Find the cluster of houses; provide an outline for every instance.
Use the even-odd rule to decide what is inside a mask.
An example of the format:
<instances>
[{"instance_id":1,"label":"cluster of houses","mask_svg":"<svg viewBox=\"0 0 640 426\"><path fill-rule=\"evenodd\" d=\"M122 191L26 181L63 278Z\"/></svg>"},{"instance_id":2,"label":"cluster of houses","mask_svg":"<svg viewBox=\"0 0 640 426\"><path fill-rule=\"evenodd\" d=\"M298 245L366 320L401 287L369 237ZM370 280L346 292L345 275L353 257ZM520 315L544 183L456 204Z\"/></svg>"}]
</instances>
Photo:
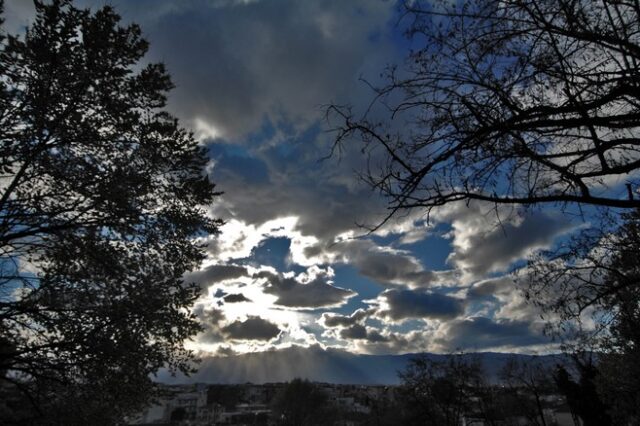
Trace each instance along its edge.
<instances>
[{"instance_id":1,"label":"cluster of houses","mask_svg":"<svg viewBox=\"0 0 640 426\"><path fill-rule=\"evenodd\" d=\"M176 426L253 425L274 425L279 423L272 410L272 401L287 385L286 383L248 384L232 385L207 385L206 384L161 386L161 394L147 410L129 421L129 425L140 426L144 425L155 426L169 425ZM327 397L327 402L338 409L344 417L340 424L346 426L355 426L363 423L362 419L370 419L380 407L393 407L398 397L397 387L378 385L349 385L314 383ZM560 395L547 395L542 399L545 406L545 424L556 426L581 426L579 419L572 415ZM485 426L490 425L483 418L470 414L463 417L460 426ZM498 424L522 426L531 424L530 419L514 417Z\"/></svg>"},{"instance_id":2,"label":"cluster of houses","mask_svg":"<svg viewBox=\"0 0 640 426\"><path fill-rule=\"evenodd\" d=\"M136 418L130 420L129 425L166 425L197 426L224 425L267 425L275 423L272 417L271 403L276 395L284 389L287 383L269 383L260 385L248 383L235 385L206 385L202 384L162 386L160 395L150 407ZM387 400L391 402L395 397L395 388L391 386L381 386L343 385L319 383L315 385L326 395L330 404L340 409L340 411L365 415L370 413L373 403Z\"/></svg>"}]
</instances>

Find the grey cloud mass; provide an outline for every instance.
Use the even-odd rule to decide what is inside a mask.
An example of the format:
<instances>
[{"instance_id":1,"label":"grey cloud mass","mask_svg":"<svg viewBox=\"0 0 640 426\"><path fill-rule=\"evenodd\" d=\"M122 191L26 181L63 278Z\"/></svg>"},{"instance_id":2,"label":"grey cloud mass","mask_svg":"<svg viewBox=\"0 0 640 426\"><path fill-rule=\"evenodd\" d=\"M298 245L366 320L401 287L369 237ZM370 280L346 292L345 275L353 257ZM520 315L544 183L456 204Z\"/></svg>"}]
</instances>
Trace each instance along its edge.
<instances>
[{"instance_id":1,"label":"grey cloud mass","mask_svg":"<svg viewBox=\"0 0 640 426\"><path fill-rule=\"evenodd\" d=\"M366 327L360 324L355 324L348 328L341 329L339 334L342 339L355 340L365 340L369 342L374 343L388 342L390 339L379 332L379 331L372 328Z\"/></svg>"},{"instance_id":2,"label":"grey cloud mass","mask_svg":"<svg viewBox=\"0 0 640 426\"><path fill-rule=\"evenodd\" d=\"M531 250L548 246L559 233L569 229L568 222L540 214L526 217L520 225L505 224L503 228L489 234L480 234L471 241L472 248L458 253L451 258L453 262L461 263L476 273L481 273L487 271L502 270L514 261L523 258Z\"/></svg>"},{"instance_id":3,"label":"grey cloud mass","mask_svg":"<svg viewBox=\"0 0 640 426\"><path fill-rule=\"evenodd\" d=\"M456 350L460 349L477 350L502 347L523 347L540 344L547 344L551 341L542 332L541 328L532 326L529 321L495 320L484 317L476 317L467 319L455 320L446 324L443 336L435 341L445 350Z\"/></svg>"},{"instance_id":4,"label":"grey cloud mass","mask_svg":"<svg viewBox=\"0 0 640 426\"><path fill-rule=\"evenodd\" d=\"M325 327L333 328L336 327L348 327L358 323L362 321L368 317L374 311L370 310L359 309L349 316L331 313L324 313L322 316L322 322Z\"/></svg>"},{"instance_id":5,"label":"grey cloud mass","mask_svg":"<svg viewBox=\"0 0 640 426\"><path fill-rule=\"evenodd\" d=\"M204 289L215 283L222 281L238 278L249 275L246 267L235 265L211 265L201 270L190 273L185 277L185 281L190 282L194 282L200 285Z\"/></svg>"},{"instance_id":6,"label":"grey cloud mass","mask_svg":"<svg viewBox=\"0 0 640 426\"><path fill-rule=\"evenodd\" d=\"M377 315L384 318L389 318L395 320L401 320L411 318L451 319L461 315L464 311L464 301L458 298L432 292L394 289L384 291L379 297L379 300L386 302L389 308L380 310Z\"/></svg>"},{"instance_id":7,"label":"grey cloud mass","mask_svg":"<svg viewBox=\"0 0 640 426\"><path fill-rule=\"evenodd\" d=\"M375 252L361 253L354 263L358 268L362 274L380 283L405 284L411 284L417 286L427 286L434 278L433 272L423 270L419 263L412 256L383 252Z\"/></svg>"},{"instance_id":8,"label":"grey cloud mass","mask_svg":"<svg viewBox=\"0 0 640 426\"><path fill-rule=\"evenodd\" d=\"M321 275L306 283L302 283L298 281L293 277L287 278L279 274L275 274L267 271L263 271L254 275L254 278L259 278L266 279L266 283L265 292L274 295L278 297L276 304L293 308L310 309L325 307L339 306L345 303L351 297L356 296L353 291L337 287L328 282L326 277Z\"/></svg>"},{"instance_id":9,"label":"grey cloud mass","mask_svg":"<svg viewBox=\"0 0 640 426\"><path fill-rule=\"evenodd\" d=\"M382 285L406 285L414 287L426 287L438 280L438 275L432 271L426 270L416 258L406 251L379 246L370 240L359 239L361 240L351 240L335 244L328 244L324 247L316 247L316 254L313 247L306 251L310 255L324 253L332 257L337 261L347 263L357 268L360 273Z\"/></svg>"},{"instance_id":10,"label":"grey cloud mass","mask_svg":"<svg viewBox=\"0 0 640 426\"><path fill-rule=\"evenodd\" d=\"M489 297L501 294L508 294L516 290L517 283L515 278L510 275L503 276L480 281L474 284L467 292L467 297L474 298L478 298Z\"/></svg>"},{"instance_id":11,"label":"grey cloud mass","mask_svg":"<svg viewBox=\"0 0 640 426\"><path fill-rule=\"evenodd\" d=\"M437 220L452 223L453 229L452 233L454 250L448 258L448 262L480 279L489 272L504 271L514 262L527 256L536 250L548 247L558 235L570 231L574 226L563 216L539 211L523 212L510 207L497 208L487 203L475 202L468 205L461 203L448 206L435 214Z\"/></svg>"},{"instance_id":12,"label":"grey cloud mass","mask_svg":"<svg viewBox=\"0 0 640 426\"><path fill-rule=\"evenodd\" d=\"M275 324L259 317L254 316L248 318L244 321L237 320L222 328L221 331L227 338L234 340L258 340L265 341L275 339L281 332L278 326Z\"/></svg>"},{"instance_id":13,"label":"grey cloud mass","mask_svg":"<svg viewBox=\"0 0 640 426\"><path fill-rule=\"evenodd\" d=\"M346 93L356 80L359 72L368 66L375 69L384 64L384 46L371 37L384 30L393 6L391 2L358 0L345 2L339 0L301 1L290 0L241 2L201 0L176 1L166 0L137 0L133 2L123 2L119 9L128 18L140 23L152 42L151 57L167 62L177 87L171 98L171 107L185 119L198 118L217 128L226 136L236 136L255 130L265 119L304 123L317 119L319 104L333 100L341 94ZM99 5L104 2L84 0L86 4Z\"/></svg>"},{"instance_id":14,"label":"grey cloud mass","mask_svg":"<svg viewBox=\"0 0 640 426\"><path fill-rule=\"evenodd\" d=\"M240 293L238 294L229 294L223 297L223 300L227 303L235 303L246 302L250 302L251 300L244 296L244 295Z\"/></svg>"},{"instance_id":15,"label":"grey cloud mass","mask_svg":"<svg viewBox=\"0 0 640 426\"><path fill-rule=\"evenodd\" d=\"M395 2L382 0L113 0L113 5L125 20L139 23L151 47L147 60L165 62L176 86L169 99L169 109L203 141L211 160L206 171L224 194L210 209L212 214L236 225L223 242L211 237L206 267L185 276L186 282L196 282L205 291L194 312L205 329L197 340L232 352L236 342L253 341L274 347L294 341L287 331L296 330L304 342L305 325L314 324L310 337L328 336L365 352L416 352L437 346L445 351L460 348L524 347L544 342L534 308L526 303L511 275L497 277L537 250L551 245L557 237L573 229L565 217L540 210L525 212L475 202L448 205L432 211L433 222L444 227L443 245L431 247L425 240L432 231L421 211L412 212L380 231L380 237L353 237L365 231L356 224L377 225L386 213L386 203L355 177L352 170L362 170L368 161L355 144L347 144L339 160L318 161L329 153L333 137L328 133L321 104L352 103L356 112L367 106L373 93L357 79L361 76L375 83L382 68L404 56L405 46L393 31ZM261 243L270 238L260 226L273 220L295 218L279 236L291 239L288 252L258 256ZM7 8L12 27L26 22L33 8L24 1L8 1ZM266 313L276 313L290 315L292 323L283 330ZM371 302L368 309L357 309L353 314L317 312L321 309L345 306L352 310ZM410 323L420 323L439 324L438 335ZM79 5L103 7L104 0L76 0ZM377 284L365 297L361 286L371 280ZM412 130L404 122L395 122L399 132ZM429 250L438 251L437 261L431 262ZM379 153L371 152L371 164L377 163Z\"/></svg>"},{"instance_id":16,"label":"grey cloud mass","mask_svg":"<svg viewBox=\"0 0 640 426\"><path fill-rule=\"evenodd\" d=\"M221 323L225 320L226 317L222 311L218 309L205 309L203 305L198 305L194 311L194 315L200 320L203 330L198 336L198 341L205 343L219 343L224 341L224 337L220 330Z\"/></svg>"},{"instance_id":17,"label":"grey cloud mass","mask_svg":"<svg viewBox=\"0 0 640 426\"><path fill-rule=\"evenodd\" d=\"M347 328L340 330L340 337L344 339L366 339L367 333L366 327L360 324L355 324Z\"/></svg>"},{"instance_id":18,"label":"grey cloud mass","mask_svg":"<svg viewBox=\"0 0 640 426\"><path fill-rule=\"evenodd\" d=\"M356 184L352 171L363 161L360 155L343 155L339 167L332 161L317 163L329 153L328 138L319 124L323 118L322 105L347 99L367 104L371 93L359 79L360 75L376 76L394 54L384 34L390 30L388 25L393 13L393 3L381 0L257 1L248 2L192 0L178 2L167 0L122 1L116 6L127 18L140 23L151 42L151 60L165 61L176 85L170 99L171 108L198 131L197 119L220 130L223 139L215 138L215 144L222 146L243 146L249 155L221 156L215 160L212 176L226 194L215 208L215 213L226 218L233 217L246 223L259 225L271 219L293 215L299 217L298 229L304 234L330 240L339 233L357 229L355 222L375 223L383 213L382 204L365 188ZM100 6L99 0L85 0L85 4Z\"/></svg>"},{"instance_id":19,"label":"grey cloud mass","mask_svg":"<svg viewBox=\"0 0 640 426\"><path fill-rule=\"evenodd\" d=\"M237 164L222 162L214 166L211 175L225 192L223 203L214 207L214 213L226 217L233 217L246 223L258 226L272 219L293 216L298 218L296 229L304 235L317 237L321 242L320 254L325 251L325 243L331 244L336 235L347 232L362 232L355 222L377 223L384 210L381 200L371 196L370 189L361 184L348 184L343 181L353 179L353 169L357 167L337 166L326 161L318 165L318 159L326 155L328 151L322 148L314 148L317 136L308 136L309 139L295 140L284 149L276 148L253 153L262 163L269 178L258 183L246 184L246 180L251 178L247 169L239 169ZM303 149L310 152L296 152Z\"/></svg>"},{"instance_id":20,"label":"grey cloud mass","mask_svg":"<svg viewBox=\"0 0 640 426\"><path fill-rule=\"evenodd\" d=\"M220 309L206 309L201 304L194 310L194 314L199 318L204 330L198 336L198 341L204 343L210 344L215 343L223 343L229 340L245 340L268 341L277 338L281 331L277 325L269 321L257 316L250 316L244 321L236 320L226 325L223 325L226 318L224 312Z\"/></svg>"}]
</instances>

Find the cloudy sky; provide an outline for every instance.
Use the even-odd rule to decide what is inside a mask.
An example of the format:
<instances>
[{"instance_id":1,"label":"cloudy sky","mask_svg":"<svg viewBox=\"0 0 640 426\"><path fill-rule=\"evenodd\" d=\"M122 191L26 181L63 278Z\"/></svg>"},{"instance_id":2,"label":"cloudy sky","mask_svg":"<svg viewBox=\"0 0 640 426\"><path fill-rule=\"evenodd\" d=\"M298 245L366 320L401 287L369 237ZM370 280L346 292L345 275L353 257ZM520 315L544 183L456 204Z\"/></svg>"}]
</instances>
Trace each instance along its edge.
<instances>
[{"instance_id":1,"label":"cloudy sky","mask_svg":"<svg viewBox=\"0 0 640 426\"><path fill-rule=\"evenodd\" d=\"M385 215L385 201L355 176L366 163L357 141L332 158L322 160L329 154L333 137L324 115L327 104L352 104L356 113L366 110L373 95L365 80L375 83L386 65L401 64L411 44L402 36L402 23L392 1L374 0L178 0L109 0L126 22L137 22L152 45L147 60L166 62L176 86L170 97L169 109L207 145L211 159L208 172L224 194L210 211L227 222L220 235L207 241L208 258L201 269L187 277L201 285L202 295L193 310L206 328L189 346L214 354L260 351L297 345L339 348L360 353L448 352L453 350L531 352L548 350L539 314L524 301L521 290L527 278L524 268L527 255L549 246L580 224L552 210L517 211L479 204L447 205L427 217L420 211L395 219L371 236L360 225L376 225ZM7 26L15 29L25 25L32 13L30 0L7 0ZM77 3L95 8L105 4L105 0L85 0Z\"/></svg>"}]
</instances>

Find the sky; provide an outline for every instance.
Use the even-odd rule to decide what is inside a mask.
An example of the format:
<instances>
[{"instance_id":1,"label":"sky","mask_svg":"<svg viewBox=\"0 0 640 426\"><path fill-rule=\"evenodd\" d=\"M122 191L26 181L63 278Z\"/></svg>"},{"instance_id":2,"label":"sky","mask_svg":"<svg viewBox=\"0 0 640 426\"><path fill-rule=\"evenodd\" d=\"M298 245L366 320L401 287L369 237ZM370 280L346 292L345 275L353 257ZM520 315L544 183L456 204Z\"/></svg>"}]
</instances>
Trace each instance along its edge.
<instances>
[{"instance_id":1,"label":"sky","mask_svg":"<svg viewBox=\"0 0 640 426\"><path fill-rule=\"evenodd\" d=\"M199 283L203 293L192 309L205 329L187 345L207 355L229 355L299 346L341 349L362 354L445 353L459 350L543 353L554 349L537 310L526 302L522 293L527 281L526 258L539 250L548 248L584 224L552 208L525 211L477 203L450 204L431 212L415 211L394 219L371 235L363 225L375 226L386 216L386 201L356 176L367 164L358 141L350 141L341 152L328 158L335 135L325 115L327 104L350 104L357 115L367 110L374 95L367 83L378 84L385 66L402 63L412 43L402 36L403 22L391 0L180 0L110 0L125 22L138 22L151 45L147 60L165 62L176 87L170 95L168 108L208 149L210 160L207 171L223 195L209 208L212 215L226 220L220 235L206 239L207 260L185 279ZM33 14L30 0L6 0L7 29L23 28ZM95 8L105 4L104 0L82 0L76 4ZM373 109L370 114L388 119L386 111ZM392 126L407 126L400 120Z\"/></svg>"}]
</instances>

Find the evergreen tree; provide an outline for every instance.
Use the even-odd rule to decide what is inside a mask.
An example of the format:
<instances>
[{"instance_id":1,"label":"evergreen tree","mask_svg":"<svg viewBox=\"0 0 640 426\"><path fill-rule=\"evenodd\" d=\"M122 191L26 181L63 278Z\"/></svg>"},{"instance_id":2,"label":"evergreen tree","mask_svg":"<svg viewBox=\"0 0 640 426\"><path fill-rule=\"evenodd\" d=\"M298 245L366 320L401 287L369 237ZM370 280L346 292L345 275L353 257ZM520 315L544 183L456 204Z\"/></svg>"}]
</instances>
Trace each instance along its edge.
<instances>
[{"instance_id":1,"label":"evergreen tree","mask_svg":"<svg viewBox=\"0 0 640 426\"><path fill-rule=\"evenodd\" d=\"M197 333L199 325L187 309L200 292L196 285L183 282L183 274L196 268L204 257L196 237L216 232L220 222L208 216L205 208L217 195L204 170L208 158L203 147L163 109L172 83L163 65L140 62L149 47L137 25L121 26L118 14L109 6L93 12L75 7L70 0L35 1L36 18L24 35L3 34L0 43L0 307L0 383L3 389L19 390L23 399L13 405L7 402L2 421L26 421L48 424L112 424L146 402L152 389L151 375L161 367L188 372L193 355L183 347L183 340Z\"/></svg>"}]
</instances>

